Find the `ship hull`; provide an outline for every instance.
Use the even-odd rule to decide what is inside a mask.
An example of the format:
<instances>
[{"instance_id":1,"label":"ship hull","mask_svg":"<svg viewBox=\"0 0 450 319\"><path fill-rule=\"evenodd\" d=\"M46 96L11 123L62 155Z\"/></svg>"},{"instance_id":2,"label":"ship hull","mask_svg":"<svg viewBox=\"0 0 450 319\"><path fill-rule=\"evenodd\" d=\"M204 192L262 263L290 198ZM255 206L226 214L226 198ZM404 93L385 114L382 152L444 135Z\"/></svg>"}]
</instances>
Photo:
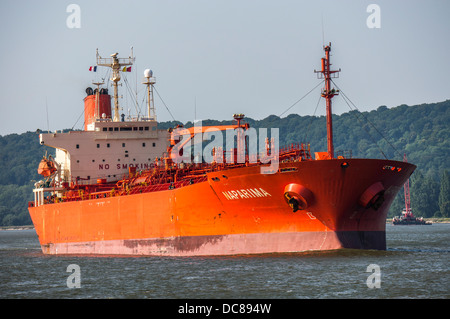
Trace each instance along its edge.
<instances>
[{"instance_id":1,"label":"ship hull","mask_svg":"<svg viewBox=\"0 0 450 319\"><path fill-rule=\"evenodd\" d=\"M348 159L281 163L279 171L274 174L261 174L258 166L238 168L208 173L206 181L175 189L138 194L42 205L29 209L43 252L47 254L130 255L157 256L188 256L278 253L348 248L363 249L386 249L385 229L387 212L395 196L416 167L408 163L384 160ZM287 203L284 195L286 185L293 183L308 189L312 195L306 208L295 212ZM366 205L364 198L374 185L383 185L382 200L375 205Z\"/></svg>"},{"instance_id":2,"label":"ship hull","mask_svg":"<svg viewBox=\"0 0 450 319\"><path fill-rule=\"evenodd\" d=\"M339 232L328 231L324 232L263 233L223 235L191 236L164 238L113 240L82 242L50 243L42 246L42 250L45 254L60 255L112 255L125 256L129 255L140 256L204 256L227 255L262 254L277 253L291 253L309 251L325 251L345 248L350 249L371 249L382 250L386 249L385 232Z\"/></svg>"}]
</instances>

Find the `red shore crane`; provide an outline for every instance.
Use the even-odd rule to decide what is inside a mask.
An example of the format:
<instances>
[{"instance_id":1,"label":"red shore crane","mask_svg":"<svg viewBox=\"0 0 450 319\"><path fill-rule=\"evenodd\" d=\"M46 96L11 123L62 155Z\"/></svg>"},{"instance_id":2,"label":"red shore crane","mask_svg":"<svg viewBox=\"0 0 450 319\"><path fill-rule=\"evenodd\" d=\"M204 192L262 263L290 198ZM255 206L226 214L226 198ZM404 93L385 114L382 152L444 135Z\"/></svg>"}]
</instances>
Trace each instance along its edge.
<instances>
[{"instance_id":1,"label":"red shore crane","mask_svg":"<svg viewBox=\"0 0 450 319\"><path fill-rule=\"evenodd\" d=\"M411 204L410 199L410 195L409 178L408 178L404 185L405 204L405 208L404 215L405 217L410 216L412 217ZM402 161L407 162L407 158L405 153Z\"/></svg>"}]
</instances>

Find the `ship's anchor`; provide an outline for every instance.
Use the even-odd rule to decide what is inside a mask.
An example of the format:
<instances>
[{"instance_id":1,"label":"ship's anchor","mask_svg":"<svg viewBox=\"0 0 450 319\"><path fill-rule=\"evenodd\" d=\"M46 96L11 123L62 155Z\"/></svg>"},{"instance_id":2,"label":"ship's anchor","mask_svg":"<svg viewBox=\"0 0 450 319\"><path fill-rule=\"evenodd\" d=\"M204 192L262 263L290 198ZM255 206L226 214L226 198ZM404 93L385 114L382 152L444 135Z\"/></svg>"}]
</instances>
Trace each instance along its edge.
<instances>
[{"instance_id":1,"label":"ship's anchor","mask_svg":"<svg viewBox=\"0 0 450 319\"><path fill-rule=\"evenodd\" d=\"M310 190L303 186L295 183L291 183L286 186L284 192L284 196L287 203L292 209L294 213L299 210L304 210L309 207L312 203L314 198L313 194Z\"/></svg>"},{"instance_id":2,"label":"ship's anchor","mask_svg":"<svg viewBox=\"0 0 450 319\"><path fill-rule=\"evenodd\" d=\"M358 203L366 209L371 207L375 210L376 210L381 207L381 206L384 202L385 198L384 197L385 190L383 185L381 182L377 182L368 187L360 197Z\"/></svg>"},{"instance_id":3,"label":"ship's anchor","mask_svg":"<svg viewBox=\"0 0 450 319\"><path fill-rule=\"evenodd\" d=\"M293 210L293 212L296 212L299 208L299 203L297 199L293 197L292 198L289 194L285 193L285 197L287 200L288 204Z\"/></svg>"}]
</instances>

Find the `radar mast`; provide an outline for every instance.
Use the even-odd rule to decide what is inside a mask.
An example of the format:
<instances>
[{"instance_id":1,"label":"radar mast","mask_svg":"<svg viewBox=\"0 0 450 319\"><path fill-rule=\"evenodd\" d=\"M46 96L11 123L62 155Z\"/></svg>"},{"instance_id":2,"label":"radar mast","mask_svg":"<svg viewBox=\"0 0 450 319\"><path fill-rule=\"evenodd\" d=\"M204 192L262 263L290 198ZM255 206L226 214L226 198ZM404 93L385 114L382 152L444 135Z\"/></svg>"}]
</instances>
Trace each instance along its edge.
<instances>
[{"instance_id":1,"label":"radar mast","mask_svg":"<svg viewBox=\"0 0 450 319\"><path fill-rule=\"evenodd\" d=\"M147 85L147 105L148 119L154 121L156 121L156 114L154 106L153 86L156 82L156 80L154 76L153 75L153 71L147 68L144 72L145 82L144 80L143 84Z\"/></svg>"},{"instance_id":2,"label":"radar mast","mask_svg":"<svg viewBox=\"0 0 450 319\"><path fill-rule=\"evenodd\" d=\"M325 46L324 45L325 57L321 59L321 63L322 69L319 71L314 70L315 73L318 73L318 78L325 79L325 86L322 90L321 96L326 99L326 111L327 133L327 140L328 158L333 160L334 156L333 134L332 123L332 98L339 93L339 91L331 87L331 78L337 78L339 73L342 69L336 70L330 70L331 63L330 60L331 42L329 45Z\"/></svg>"},{"instance_id":3,"label":"radar mast","mask_svg":"<svg viewBox=\"0 0 450 319\"><path fill-rule=\"evenodd\" d=\"M121 71L123 67L130 66L134 63L135 58L133 56L133 51L131 51L131 55L127 58L118 58L118 53L111 54L111 58L102 58L99 54L97 49L96 57L97 59L97 65L100 66L110 67L113 70L111 80L113 82L114 92L114 114L113 121L116 122L120 121L119 111L118 90L118 83L121 79L120 75L120 71Z\"/></svg>"}]
</instances>

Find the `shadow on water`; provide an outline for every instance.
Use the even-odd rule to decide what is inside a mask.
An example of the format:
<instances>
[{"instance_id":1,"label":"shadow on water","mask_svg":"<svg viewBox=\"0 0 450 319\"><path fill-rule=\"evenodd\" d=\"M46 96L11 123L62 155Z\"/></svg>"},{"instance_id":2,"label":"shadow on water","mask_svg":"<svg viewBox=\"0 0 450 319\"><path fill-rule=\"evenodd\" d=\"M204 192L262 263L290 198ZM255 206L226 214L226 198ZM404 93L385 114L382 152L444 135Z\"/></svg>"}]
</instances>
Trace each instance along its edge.
<instances>
[{"instance_id":1,"label":"shadow on water","mask_svg":"<svg viewBox=\"0 0 450 319\"><path fill-rule=\"evenodd\" d=\"M327 259L347 257L358 257L383 256L389 253L388 251L375 250L343 249L338 250L316 251L293 252L281 253L248 254L243 254L219 256L173 257L159 257L164 259L185 260L199 260L197 261L206 260L227 260L225 261L241 260L274 259L295 259L322 258Z\"/></svg>"},{"instance_id":2,"label":"shadow on water","mask_svg":"<svg viewBox=\"0 0 450 319\"><path fill-rule=\"evenodd\" d=\"M389 248L385 251L390 252L414 252L435 253L450 253L450 249L444 249L424 248L407 248L401 247L399 248Z\"/></svg>"}]
</instances>

